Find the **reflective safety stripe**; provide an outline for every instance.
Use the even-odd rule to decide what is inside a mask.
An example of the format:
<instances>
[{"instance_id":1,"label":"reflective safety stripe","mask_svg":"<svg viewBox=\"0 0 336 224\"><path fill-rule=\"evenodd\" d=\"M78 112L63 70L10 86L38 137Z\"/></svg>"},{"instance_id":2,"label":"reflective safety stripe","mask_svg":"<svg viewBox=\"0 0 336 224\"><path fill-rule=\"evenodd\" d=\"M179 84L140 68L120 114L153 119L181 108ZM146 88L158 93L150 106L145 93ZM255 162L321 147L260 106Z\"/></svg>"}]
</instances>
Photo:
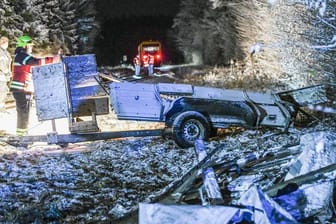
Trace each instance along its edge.
<instances>
[{"instance_id":1,"label":"reflective safety stripe","mask_svg":"<svg viewBox=\"0 0 336 224\"><path fill-rule=\"evenodd\" d=\"M16 133L17 136L23 136L27 134L27 129L23 129L17 128Z\"/></svg>"},{"instance_id":2,"label":"reflective safety stripe","mask_svg":"<svg viewBox=\"0 0 336 224\"><path fill-rule=\"evenodd\" d=\"M154 64L154 56L150 55L149 58L149 64Z\"/></svg>"},{"instance_id":3,"label":"reflective safety stripe","mask_svg":"<svg viewBox=\"0 0 336 224\"><path fill-rule=\"evenodd\" d=\"M138 57L134 58L134 64L139 65L141 65L140 60L140 59L141 58Z\"/></svg>"},{"instance_id":4,"label":"reflective safety stripe","mask_svg":"<svg viewBox=\"0 0 336 224\"><path fill-rule=\"evenodd\" d=\"M10 86L10 88L16 89L20 89L20 90L24 89L24 83L15 81L11 81Z\"/></svg>"},{"instance_id":5,"label":"reflective safety stripe","mask_svg":"<svg viewBox=\"0 0 336 224\"><path fill-rule=\"evenodd\" d=\"M26 62L33 56L28 55L30 56L28 56L23 60L22 64L24 64L25 66Z\"/></svg>"},{"instance_id":6,"label":"reflective safety stripe","mask_svg":"<svg viewBox=\"0 0 336 224\"><path fill-rule=\"evenodd\" d=\"M16 81L12 80L14 81L11 81L11 84L19 85L20 86L24 86L24 83Z\"/></svg>"}]
</instances>

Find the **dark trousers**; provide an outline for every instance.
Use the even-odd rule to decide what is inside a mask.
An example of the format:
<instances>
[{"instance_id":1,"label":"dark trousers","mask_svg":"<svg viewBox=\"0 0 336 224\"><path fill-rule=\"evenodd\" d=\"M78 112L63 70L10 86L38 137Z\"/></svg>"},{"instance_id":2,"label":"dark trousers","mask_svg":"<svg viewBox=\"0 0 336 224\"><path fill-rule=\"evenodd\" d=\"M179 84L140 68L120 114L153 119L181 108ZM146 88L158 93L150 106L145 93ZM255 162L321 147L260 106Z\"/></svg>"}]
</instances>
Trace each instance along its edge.
<instances>
[{"instance_id":1,"label":"dark trousers","mask_svg":"<svg viewBox=\"0 0 336 224\"><path fill-rule=\"evenodd\" d=\"M28 126L29 118L30 106L32 93L20 92L13 92L13 96L16 102L17 120L17 129L27 130Z\"/></svg>"}]
</instances>

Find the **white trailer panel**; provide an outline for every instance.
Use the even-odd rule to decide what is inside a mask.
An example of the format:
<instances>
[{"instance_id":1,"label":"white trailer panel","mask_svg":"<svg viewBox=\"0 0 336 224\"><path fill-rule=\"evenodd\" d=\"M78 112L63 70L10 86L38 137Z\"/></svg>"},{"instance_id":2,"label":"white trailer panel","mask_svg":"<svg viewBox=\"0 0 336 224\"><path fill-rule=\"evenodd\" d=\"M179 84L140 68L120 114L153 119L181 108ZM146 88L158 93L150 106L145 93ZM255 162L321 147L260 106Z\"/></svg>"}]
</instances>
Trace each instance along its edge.
<instances>
[{"instance_id":1,"label":"white trailer panel","mask_svg":"<svg viewBox=\"0 0 336 224\"><path fill-rule=\"evenodd\" d=\"M55 119L60 118L64 118L69 116L69 106L64 69L64 63L58 63L56 64L50 64L41 66L33 67L32 71L35 94L36 109L37 115L39 121Z\"/></svg>"}]
</instances>

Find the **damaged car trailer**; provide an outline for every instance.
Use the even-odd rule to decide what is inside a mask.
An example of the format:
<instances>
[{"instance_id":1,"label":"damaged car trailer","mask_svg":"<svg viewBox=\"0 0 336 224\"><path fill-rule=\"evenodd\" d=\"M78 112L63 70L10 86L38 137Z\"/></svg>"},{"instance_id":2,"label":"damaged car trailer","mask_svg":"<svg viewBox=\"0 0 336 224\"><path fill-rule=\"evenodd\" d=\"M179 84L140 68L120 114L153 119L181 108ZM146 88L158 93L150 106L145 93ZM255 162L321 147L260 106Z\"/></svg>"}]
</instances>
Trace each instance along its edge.
<instances>
[{"instance_id":1,"label":"damaged car trailer","mask_svg":"<svg viewBox=\"0 0 336 224\"><path fill-rule=\"evenodd\" d=\"M99 76L94 54L63 57L62 63L39 66L33 68L33 79L35 91L35 99L38 121L52 120L53 124L53 132L40 136L26 136L20 137L12 136L6 141L11 144L28 144L32 142L46 142L53 144L65 145L71 143L136 136L134 137L151 136L171 136L180 147L189 147L194 145L196 139L206 139L215 136L218 128L226 128L232 126L251 128L267 127L280 129L285 132L293 123L297 113L301 107L335 102L335 85L319 85L295 90L272 94L261 93L196 86L187 84L155 83L112 82ZM130 120L164 122L166 127L162 130L129 130L114 132L105 132L98 127L96 116L110 113L115 113L118 119ZM68 118L70 134L57 134L54 120L60 118ZM79 119L82 117L89 117L89 120Z\"/></svg>"}]
</instances>

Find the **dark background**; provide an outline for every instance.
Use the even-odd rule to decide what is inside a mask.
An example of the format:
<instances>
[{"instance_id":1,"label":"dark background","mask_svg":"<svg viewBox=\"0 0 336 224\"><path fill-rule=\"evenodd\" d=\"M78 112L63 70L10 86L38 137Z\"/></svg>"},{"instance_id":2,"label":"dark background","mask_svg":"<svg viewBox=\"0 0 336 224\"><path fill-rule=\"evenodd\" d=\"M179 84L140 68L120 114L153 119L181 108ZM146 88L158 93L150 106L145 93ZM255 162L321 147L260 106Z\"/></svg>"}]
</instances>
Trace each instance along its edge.
<instances>
[{"instance_id":1,"label":"dark background","mask_svg":"<svg viewBox=\"0 0 336 224\"><path fill-rule=\"evenodd\" d=\"M95 52L98 64L103 65L119 65L123 55L127 55L129 62L132 62L133 58L137 52L137 46L141 41L150 40L157 40L162 43L164 64L170 64L181 63L183 59L181 53L177 49L176 44L173 37L171 28L173 24L173 20L179 9L180 0L129 0L99 0L96 4L98 19L100 22L100 31L95 42Z\"/></svg>"}]
</instances>

